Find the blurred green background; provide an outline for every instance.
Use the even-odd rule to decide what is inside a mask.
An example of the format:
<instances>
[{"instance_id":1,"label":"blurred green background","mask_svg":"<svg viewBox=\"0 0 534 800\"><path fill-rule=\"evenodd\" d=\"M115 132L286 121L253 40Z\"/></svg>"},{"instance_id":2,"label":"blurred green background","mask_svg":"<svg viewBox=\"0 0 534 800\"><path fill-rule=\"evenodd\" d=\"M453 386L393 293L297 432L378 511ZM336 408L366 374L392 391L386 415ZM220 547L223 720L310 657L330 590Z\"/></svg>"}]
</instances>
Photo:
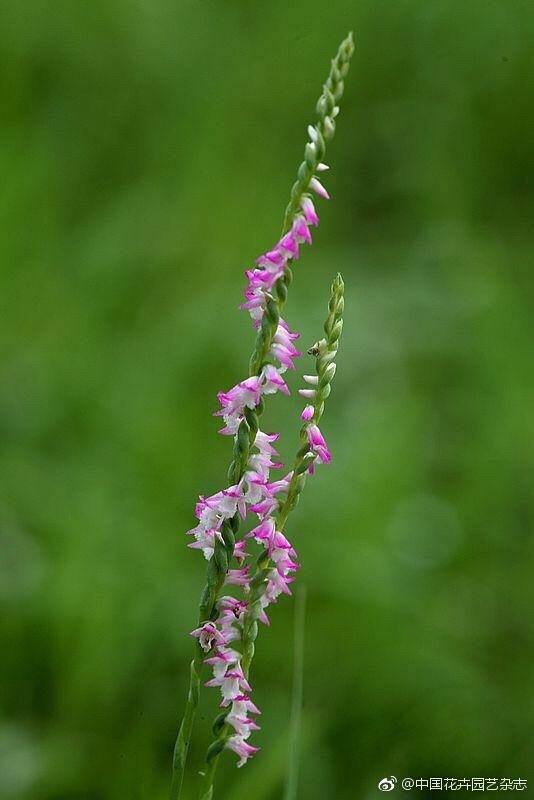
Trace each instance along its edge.
<instances>
[{"instance_id":1,"label":"blurred green background","mask_svg":"<svg viewBox=\"0 0 534 800\"><path fill-rule=\"evenodd\" d=\"M328 151L330 203L320 202L321 226L297 266L285 316L309 346L318 336L332 276L340 269L346 281L346 323L336 382L322 427L334 453L332 467L320 469L288 527L303 565L298 579L308 589L300 798L379 797L377 782L385 776L528 777L533 755L534 547L532 536L532 372L528 311L532 292L534 91L532 47L534 11L529 2L493 0L283 2L124 0L1 3L1 334L0 797L15 800L143 800L167 797L170 756L185 696L193 624L205 563L186 546L196 495L220 489L230 457L230 441L216 435L216 393L244 376L253 338L247 315L239 314L245 267L275 241L318 94L340 39L354 28L357 46L334 142ZM259 756L238 773L233 754L222 759L217 798L272 800L282 797L291 691L294 604L284 598L272 612L272 628L261 632L253 673L256 700L263 711ZM296 395L271 402L264 425L283 432L282 455L291 460L301 403ZM193 767L202 762L217 695L206 690L191 754ZM185 798L197 797L193 774Z\"/></svg>"}]
</instances>

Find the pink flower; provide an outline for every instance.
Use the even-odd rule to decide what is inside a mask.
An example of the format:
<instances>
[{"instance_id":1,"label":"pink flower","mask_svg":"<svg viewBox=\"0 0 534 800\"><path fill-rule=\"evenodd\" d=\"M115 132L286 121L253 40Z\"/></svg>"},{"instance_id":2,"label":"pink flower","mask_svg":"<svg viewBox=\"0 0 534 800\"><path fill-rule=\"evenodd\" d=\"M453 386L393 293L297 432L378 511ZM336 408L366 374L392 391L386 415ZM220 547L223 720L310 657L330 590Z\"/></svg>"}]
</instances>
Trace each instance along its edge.
<instances>
[{"instance_id":1,"label":"pink flower","mask_svg":"<svg viewBox=\"0 0 534 800\"><path fill-rule=\"evenodd\" d=\"M312 405L306 405L301 414L301 419L308 421L313 418L315 411L314 406Z\"/></svg>"},{"instance_id":2,"label":"pink flower","mask_svg":"<svg viewBox=\"0 0 534 800\"><path fill-rule=\"evenodd\" d=\"M262 477L268 477L269 471L272 468L280 468L284 465L280 462L273 462L270 458L269 454L259 452L259 453L252 455L249 459L249 467Z\"/></svg>"},{"instance_id":3,"label":"pink flower","mask_svg":"<svg viewBox=\"0 0 534 800\"><path fill-rule=\"evenodd\" d=\"M273 548L270 557L275 563L279 563L283 560L287 560L287 565L292 569L298 568L298 564L292 564L290 560L288 562L288 556L296 557L296 553L293 547L281 531L276 531L272 544L273 544Z\"/></svg>"},{"instance_id":4,"label":"pink flower","mask_svg":"<svg viewBox=\"0 0 534 800\"><path fill-rule=\"evenodd\" d=\"M257 376L253 376L239 383L227 392L222 392L218 393L218 399L223 408L214 414L219 415L234 414L239 411L243 411L244 407L254 408L259 402L261 394L261 379Z\"/></svg>"},{"instance_id":5,"label":"pink flower","mask_svg":"<svg viewBox=\"0 0 534 800\"><path fill-rule=\"evenodd\" d=\"M261 517L268 516L272 514L278 506L278 501L273 497L267 496L262 500L250 506L250 511L257 513Z\"/></svg>"},{"instance_id":6,"label":"pink flower","mask_svg":"<svg viewBox=\"0 0 534 800\"><path fill-rule=\"evenodd\" d=\"M301 207L305 217L307 223L316 226L319 224L319 218L316 212L313 202L309 196L304 196L301 202Z\"/></svg>"},{"instance_id":7,"label":"pink flower","mask_svg":"<svg viewBox=\"0 0 534 800\"><path fill-rule=\"evenodd\" d=\"M318 426L312 423L307 429L308 440L312 451L316 454L318 463L330 463L331 459L331 455L329 451L325 440L324 439Z\"/></svg>"},{"instance_id":8,"label":"pink flower","mask_svg":"<svg viewBox=\"0 0 534 800\"><path fill-rule=\"evenodd\" d=\"M274 520L270 517L265 519L256 527L247 534L246 533L246 538L255 538L259 544L265 544L266 541L270 547L276 532Z\"/></svg>"},{"instance_id":9,"label":"pink flower","mask_svg":"<svg viewBox=\"0 0 534 800\"><path fill-rule=\"evenodd\" d=\"M253 719L248 716L250 704L246 695L240 695L233 700L231 710L227 715L225 721L234 728L235 732L244 739L248 738L253 730L259 730L260 728Z\"/></svg>"},{"instance_id":10,"label":"pink flower","mask_svg":"<svg viewBox=\"0 0 534 800\"><path fill-rule=\"evenodd\" d=\"M237 563L241 566L245 558L249 555L246 551L246 544L247 544L244 540L240 540L235 543L234 552L234 557Z\"/></svg>"},{"instance_id":11,"label":"pink flower","mask_svg":"<svg viewBox=\"0 0 534 800\"><path fill-rule=\"evenodd\" d=\"M229 666L234 665L237 661L239 657L238 653L230 648L221 648L216 650L211 657L204 659L204 663L212 666L214 677L218 679L222 678L225 674Z\"/></svg>"},{"instance_id":12,"label":"pink flower","mask_svg":"<svg viewBox=\"0 0 534 800\"><path fill-rule=\"evenodd\" d=\"M265 306L265 295L261 290L248 288L245 290L246 302L238 307L242 310L248 310L253 320L260 321L263 315Z\"/></svg>"},{"instance_id":13,"label":"pink flower","mask_svg":"<svg viewBox=\"0 0 534 800\"><path fill-rule=\"evenodd\" d=\"M288 395L290 394L289 388L281 376L279 370L269 364L263 369L262 374L263 381L262 392L264 394L272 394L278 391L280 391Z\"/></svg>"},{"instance_id":14,"label":"pink flower","mask_svg":"<svg viewBox=\"0 0 534 800\"><path fill-rule=\"evenodd\" d=\"M297 242L305 242L311 245L312 239L305 217L301 215L298 215L295 220L293 224L292 229L293 235Z\"/></svg>"},{"instance_id":15,"label":"pink flower","mask_svg":"<svg viewBox=\"0 0 534 800\"><path fill-rule=\"evenodd\" d=\"M250 579L250 567L251 566L247 565L238 569L232 569L228 570L226 580L226 584L232 584L245 587L248 587Z\"/></svg>"},{"instance_id":16,"label":"pink flower","mask_svg":"<svg viewBox=\"0 0 534 800\"><path fill-rule=\"evenodd\" d=\"M256 706L247 695L241 695L236 698L234 702L243 702L245 705L245 709L247 713L252 713L258 715L262 714L261 713L260 709L256 707Z\"/></svg>"},{"instance_id":17,"label":"pink flower","mask_svg":"<svg viewBox=\"0 0 534 800\"><path fill-rule=\"evenodd\" d=\"M240 758L237 765L239 767L243 766L250 757L260 750L257 748L247 744L243 737L236 734L228 739L225 744L225 747L235 752Z\"/></svg>"},{"instance_id":18,"label":"pink flower","mask_svg":"<svg viewBox=\"0 0 534 800\"><path fill-rule=\"evenodd\" d=\"M320 196L326 199L330 199L330 196L325 188L317 178L313 177L310 182L309 187L314 191Z\"/></svg>"},{"instance_id":19,"label":"pink flower","mask_svg":"<svg viewBox=\"0 0 534 800\"><path fill-rule=\"evenodd\" d=\"M233 597L228 595L220 597L217 605L219 610L224 614L231 614L234 618L234 622L241 619L247 608L248 604L246 601L240 601Z\"/></svg>"},{"instance_id":20,"label":"pink flower","mask_svg":"<svg viewBox=\"0 0 534 800\"><path fill-rule=\"evenodd\" d=\"M287 491L290 482L293 475L293 471L291 471L283 478L277 481L272 482L267 485L268 490L274 495Z\"/></svg>"},{"instance_id":21,"label":"pink flower","mask_svg":"<svg viewBox=\"0 0 534 800\"><path fill-rule=\"evenodd\" d=\"M265 268L270 269L284 267L288 257L282 253L278 245L274 249L262 255L256 259L256 263Z\"/></svg>"},{"instance_id":22,"label":"pink flower","mask_svg":"<svg viewBox=\"0 0 534 800\"><path fill-rule=\"evenodd\" d=\"M205 652L209 652L212 648L214 644L226 644L225 638L224 638L213 623L209 622L192 631L190 635L198 639L201 647Z\"/></svg>"},{"instance_id":23,"label":"pink flower","mask_svg":"<svg viewBox=\"0 0 534 800\"><path fill-rule=\"evenodd\" d=\"M262 452L274 455L278 455L278 452L272 447L271 443L278 440L280 435L279 433L274 433L268 434L258 429L254 442L254 445Z\"/></svg>"},{"instance_id":24,"label":"pink flower","mask_svg":"<svg viewBox=\"0 0 534 800\"><path fill-rule=\"evenodd\" d=\"M209 560L213 557L216 536L222 541L221 535L219 531L212 529L205 530L200 526L198 526L187 533L190 534L194 534L196 540L188 545L190 548L197 549L201 549L206 559Z\"/></svg>"},{"instance_id":25,"label":"pink flower","mask_svg":"<svg viewBox=\"0 0 534 800\"><path fill-rule=\"evenodd\" d=\"M280 362L283 367L294 369L293 359L300 357L301 353L296 348L291 341L299 337L299 334L291 332L284 320L280 319L279 323L271 344L270 353Z\"/></svg>"},{"instance_id":26,"label":"pink flower","mask_svg":"<svg viewBox=\"0 0 534 800\"><path fill-rule=\"evenodd\" d=\"M208 687L220 686L223 700L221 704L223 707L229 705L236 697L244 692L252 691L245 677L239 661L231 669L227 670L223 676L219 677L215 677L204 684Z\"/></svg>"},{"instance_id":27,"label":"pink flower","mask_svg":"<svg viewBox=\"0 0 534 800\"><path fill-rule=\"evenodd\" d=\"M286 251L289 256L294 259L298 259L299 253L298 243L295 237L292 228L288 233L283 236L279 243L279 247L284 251Z\"/></svg>"}]
</instances>

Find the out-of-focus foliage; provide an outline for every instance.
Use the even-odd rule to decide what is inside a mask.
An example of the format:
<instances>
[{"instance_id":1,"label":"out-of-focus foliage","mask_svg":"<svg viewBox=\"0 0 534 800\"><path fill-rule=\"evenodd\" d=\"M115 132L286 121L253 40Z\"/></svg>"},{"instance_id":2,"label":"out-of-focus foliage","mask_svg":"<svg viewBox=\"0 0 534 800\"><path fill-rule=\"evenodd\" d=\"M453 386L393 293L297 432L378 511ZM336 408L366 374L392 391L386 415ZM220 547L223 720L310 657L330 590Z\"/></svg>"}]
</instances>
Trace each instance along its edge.
<instances>
[{"instance_id":1,"label":"out-of-focus foliage","mask_svg":"<svg viewBox=\"0 0 534 800\"><path fill-rule=\"evenodd\" d=\"M201 557L185 547L196 495L220 489L230 457L230 441L216 435L215 394L244 375L253 338L247 316L238 313L245 267L275 240L317 95L339 40L354 27L357 47L334 143L329 150L331 203L320 203L321 227L296 268L286 315L308 346L317 338L332 277L340 269L346 284L345 332L324 430L335 456L331 468L320 468L290 523L309 597L306 633L301 790L305 800L372 798L383 776L530 776L534 696L532 692L534 542L532 536L532 369L528 321L532 274L534 96L532 4L518 0L232 1L25 0L2 3L0 32L2 101L1 160L0 626L1 644L0 798L11 800L141 800L166 798L171 750L185 694L190 641L204 569ZM283 599L259 639L253 677L264 729L254 738L263 751L239 773L230 754L222 760L218 798L273 800L282 796L290 699L293 603ZM265 425L283 432L282 455L291 459L301 403L296 396L271 402ZM196 769L201 763L217 696L205 691L191 756ZM192 775L186 798L197 796Z\"/></svg>"}]
</instances>

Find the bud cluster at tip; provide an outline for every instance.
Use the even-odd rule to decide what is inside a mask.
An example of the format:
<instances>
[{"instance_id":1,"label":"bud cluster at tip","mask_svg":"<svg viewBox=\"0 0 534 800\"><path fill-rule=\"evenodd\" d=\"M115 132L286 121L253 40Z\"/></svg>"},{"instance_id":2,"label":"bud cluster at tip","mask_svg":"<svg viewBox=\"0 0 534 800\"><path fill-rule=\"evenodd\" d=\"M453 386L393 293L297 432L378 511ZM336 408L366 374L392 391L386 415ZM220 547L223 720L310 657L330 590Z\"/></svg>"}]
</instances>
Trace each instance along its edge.
<instances>
[{"instance_id":1,"label":"bud cluster at tip","mask_svg":"<svg viewBox=\"0 0 534 800\"><path fill-rule=\"evenodd\" d=\"M312 421L318 423L324 411L324 403L331 391L330 386L336 371L335 361L343 326L344 296L344 285L341 275L338 273L331 287L331 295L329 303L329 312L324 325L325 338L317 344L317 354L316 367L317 381L312 404L314 409ZM307 390L299 390L301 395Z\"/></svg>"},{"instance_id":2,"label":"bud cluster at tip","mask_svg":"<svg viewBox=\"0 0 534 800\"><path fill-rule=\"evenodd\" d=\"M284 230L288 229L294 216L297 212L306 193L311 189L322 196L328 198L328 194L315 174L329 168L322 163L326 152L326 142L334 136L337 116L339 112L339 104L344 92L344 79L347 75L354 50L352 31L341 44L335 57L332 61L330 71L316 106L316 111L319 118L316 124L308 127L310 141L306 144L304 158L298 169L297 178L291 190L290 200L285 213Z\"/></svg>"}]
</instances>

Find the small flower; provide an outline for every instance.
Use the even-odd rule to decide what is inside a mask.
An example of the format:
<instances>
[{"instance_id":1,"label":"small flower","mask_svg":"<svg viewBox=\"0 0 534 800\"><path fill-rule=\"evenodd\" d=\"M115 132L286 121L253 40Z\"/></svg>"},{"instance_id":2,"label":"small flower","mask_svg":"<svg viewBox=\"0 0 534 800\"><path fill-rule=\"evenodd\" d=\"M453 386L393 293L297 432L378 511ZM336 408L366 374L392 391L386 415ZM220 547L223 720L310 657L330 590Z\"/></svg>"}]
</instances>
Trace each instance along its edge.
<instances>
[{"instance_id":1,"label":"small flower","mask_svg":"<svg viewBox=\"0 0 534 800\"><path fill-rule=\"evenodd\" d=\"M246 538L255 538L258 543L263 544L267 542L270 547L276 532L275 524L273 518L266 518L256 527L247 534L246 533Z\"/></svg>"},{"instance_id":2,"label":"small flower","mask_svg":"<svg viewBox=\"0 0 534 800\"><path fill-rule=\"evenodd\" d=\"M322 197L326 199L331 199L326 189L317 178L313 177L310 182L309 187L311 189L317 194Z\"/></svg>"},{"instance_id":3,"label":"small flower","mask_svg":"<svg viewBox=\"0 0 534 800\"><path fill-rule=\"evenodd\" d=\"M271 482L266 486L273 495L286 491L293 476L293 471L291 471L283 478L277 481Z\"/></svg>"},{"instance_id":4,"label":"small flower","mask_svg":"<svg viewBox=\"0 0 534 800\"><path fill-rule=\"evenodd\" d=\"M292 228L293 236L299 243L304 242L311 244L312 242L312 238L305 217L299 214L295 219Z\"/></svg>"},{"instance_id":5,"label":"small flower","mask_svg":"<svg viewBox=\"0 0 534 800\"><path fill-rule=\"evenodd\" d=\"M224 614L228 613L233 614L234 620L240 620L247 609L248 603L245 601L240 601L233 597L228 595L225 595L220 598L217 605L218 609Z\"/></svg>"},{"instance_id":6,"label":"small flower","mask_svg":"<svg viewBox=\"0 0 534 800\"><path fill-rule=\"evenodd\" d=\"M239 695L233 700L231 709L226 717L225 722L233 727L236 733L244 739L248 738L253 730L260 730L260 726L257 725L253 719L248 716L249 709L251 704L245 695Z\"/></svg>"},{"instance_id":7,"label":"small flower","mask_svg":"<svg viewBox=\"0 0 534 800\"><path fill-rule=\"evenodd\" d=\"M258 429L254 442L255 447L262 452L274 455L278 455L278 452L272 447L271 443L278 440L281 434L275 433L268 434Z\"/></svg>"},{"instance_id":8,"label":"small flower","mask_svg":"<svg viewBox=\"0 0 534 800\"><path fill-rule=\"evenodd\" d=\"M306 405L301 414L301 419L308 421L313 418L315 411L314 406L312 405Z\"/></svg>"},{"instance_id":9,"label":"small flower","mask_svg":"<svg viewBox=\"0 0 534 800\"><path fill-rule=\"evenodd\" d=\"M238 653L230 648L221 648L216 650L211 657L204 659L204 663L212 666L214 677L218 679L222 678L225 674L228 668L236 663L239 657Z\"/></svg>"},{"instance_id":10,"label":"small flower","mask_svg":"<svg viewBox=\"0 0 534 800\"><path fill-rule=\"evenodd\" d=\"M288 257L283 254L278 244L274 249L262 255L256 259L256 263L263 267L272 269L274 267L284 267Z\"/></svg>"},{"instance_id":11,"label":"small flower","mask_svg":"<svg viewBox=\"0 0 534 800\"><path fill-rule=\"evenodd\" d=\"M238 661L235 666L225 672L224 676L211 679L204 684L208 687L220 686L223 700L221 704L223 707L229 705L236 697L244 692L250 692L251 688L243 673L240 663Z\"/></svg>"},{"instance_id":12,"label":"small flower","mask_svg":"<svg viewBox=\"0 0 534 800\"><path fill-rule=\"evenodd\" d=\"M219 531L212 529L205 530L200 525L197 528L187 532L190 534L194 533L195 541L189 544L188 546L193 549L201 549L207 561L213 557L216 536L222 541L221 535Z\"/></svg>"},{"instance_id":13,"label":"small flower","mask_svg":"<svg viewBox=\"0 0 534 800\"><path fill-rule=\"evenodd\" d=\"M244 540L236 541L234 549L234 557L236 561L239 565L243 564L245 558L249 555L246 551L246 544L247 544Z\"/></svg>"},{"instance_id":14,"label":"small flower","mask_svg":"<svg viewBox=\"0 0 534 800\"><path fill-rule=\"evenodd\" d=\"M272 394L279 391L289 395L290 391L287 385L281 376L280 371L272 365L267 365L262 372L262 376L263 380L262 391L265 394Z\"/></svg>"},{"instance_id":15,"label":"small flower","mask_svg":"<svg viewBox=\"0 0 534 800\"><path fill-rule=\"evenodd\" d=\"M272 468L280 468L284 465L280 462L273 462L270 458L269 454L263 453L260 452L251 456L249 459L249 467L259 475L262 477L268 477L269 471Z\"/></svg>"},{"instance_id":16,"label":"small flower","mask_svg":"<svg viewBox=\"0 0 534 800\"><path fill-rule=\"evenodd\" d=\"M224 638L213 623L208 622L202 626L192 631L190 635L198 639L201 647L205 652L209 652L212 648L214 644L222 644L226 642Z\"/></svg>"},{"instance_id":17,"label":"small flower","mask_svg":"<svg viewBox=\"0 0 534 800\"><path fill-rule=\"evenodd\" d=\"M262 519L264 516L268 516L272 514L278 506L278 501L273 497L265 497L264 499L255 504L250 506L250 511L258 514Z\"/></svg>"},{"instance_id":18,"label":"small flower","mask_svg":"<svg viewBox=\"0 0 534 800\"><path fill-rule=\"evenodd\" d=\"M221 392L217 395L222 408L215 415L233 414L244 409L245 407L254 408L259 402L261 394L261 380L258 376L253 376L239 383L227 392Z\"/></svg>"},{"instance_id":19,"label":"small flower","mask_svg":"<svg viewBox=\"0 0 534 800\"><path fill-rule=\"evenodd\" d=\"M315 207L311 198L307 196L304 196L301 202L301 207L305 217L307 223L316 226L319 224L319 218L316 212Z\"/></svg>"},{"instance_id":20,"label":"small flower","mask_svg":"<svg viewBox=\"0 0 534 800\"><path fill-rule=\"evenodd\" d=\"M270 353L281 363L283 367L294 369L293 359L300 357L301 353L296 349L292 342L295 339L299 337L299 334L292 332L281 318L271 344Z\"/></svg>"},{"instance_id":21,"label":"small flower","mask_svg":"<svg viewBox=\"0 0 534 800\"><path fill-rule=\"evenodd\" d=\"M316 425L312 424L307 429L308 440L312 451L317 455L317 459L319 463L330 463L331 459L331 455L329 451L325 440L321 433L320 428Z\"/></svg>"},{"instance_id":22,"label":"small flower","mask_svg":"<svg viewBox=\"0 0 534 800\"><path fill-rule=\"evenodd\" d=\"M237 765L239 767L243 766L250 757L259 751L260 749L247 744L243 737L238 735L235 735L226 740L225 747L235 752L240 758Z\"/></svg>"},{"instance_id":23,"label":"small flower","mask_svg":"<svg viewBox=\"0 0 534 800\"><path fill-rule=\"evenodd\" d=\"M283 236L279 243L279 247L288 254L288 256L294 259L298 259L299 251L298 242L297 242L292 229L284 236Z\"/></svg>"},{"instance_id":24,"label":"small flower","mask_svg":"<svg viewBox=\"0 0 534 800\"><path fill-rule=\"evenodd\" d=\"M241 695L236 698L235 702L243 702L245 705L245 709L247 713L252 713L258 715L262 713L259 708L257 708L248 695Z\"/></svg>"},{"instance_id":25,"label":"small flower","mask_svg":"<svg viewBox=\"0 0 534 800\"><path fill-rule=\"evenodd\" d=\"M228 570L226 580L226 584L232 584L244 587L249 587L250 576L249 574L251 566L247 565L238 569L232 569Z\"/></svg>"}]
</instances>

